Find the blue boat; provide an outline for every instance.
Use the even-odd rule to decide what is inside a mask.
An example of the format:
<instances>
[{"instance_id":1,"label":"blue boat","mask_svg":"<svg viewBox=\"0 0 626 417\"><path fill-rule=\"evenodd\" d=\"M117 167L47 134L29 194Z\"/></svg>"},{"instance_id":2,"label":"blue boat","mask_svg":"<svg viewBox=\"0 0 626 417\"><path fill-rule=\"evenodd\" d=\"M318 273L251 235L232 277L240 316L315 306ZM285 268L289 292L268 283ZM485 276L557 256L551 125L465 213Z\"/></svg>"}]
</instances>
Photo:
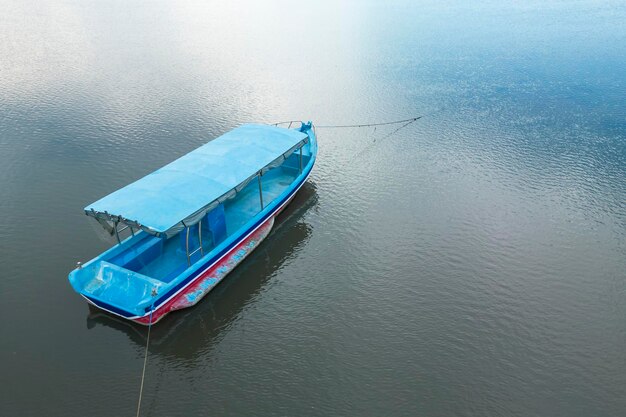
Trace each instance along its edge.
<instances>
[{"instance_id":1,"label":"blue boat","mask_svg":"<svg viewBox=\"0 0 626 417\"><path fill-rule=\"evenodd\" d=\"M152 173L118 190L86 207L85 213L96 220L118 243L92 260L78 266L69 275L69 280L74 289L91 304L110 313L145 325L156 323L170 312L195 305L267 237L273 226L275 217L282 211L309 177L316 159L317 143L312 123L297 122L299 128L291 128L291 121L288 127L249 124L241 126L219 137ZM122 234L130 235L123 240Z\"/></svg>"}]
</instances>

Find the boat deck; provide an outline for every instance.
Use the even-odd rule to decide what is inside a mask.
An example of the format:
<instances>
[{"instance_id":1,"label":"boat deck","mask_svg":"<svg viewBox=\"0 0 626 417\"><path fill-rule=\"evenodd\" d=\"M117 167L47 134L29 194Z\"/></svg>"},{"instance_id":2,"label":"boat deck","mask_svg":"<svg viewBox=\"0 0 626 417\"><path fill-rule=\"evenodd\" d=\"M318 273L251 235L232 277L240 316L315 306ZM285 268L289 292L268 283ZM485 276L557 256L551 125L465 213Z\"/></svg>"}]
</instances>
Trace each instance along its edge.
<instances>
[{"instance_id":1,"label":"boat deck","mask_svg":"<svg viewBox=\"0 0 626 417\"><path fill-rule=\"evenodd\" d=\"M188 266L184 239L177 235L163 242L162 250L146 263L138 268L132 268L137 272L165 283L169 283L184 271ZM225 203L226 232L228 236L237 231L254 216L262 210L259 197L258 184L257 180L252 180L238 195L235 199L230 200ZM267 172L262 178L263 201L266 206L288 188L298 175L298 169L283 166ZM203 235L203 249L205 255L216 247L209 237ZM198 247L197 235L193 234L190 239L193 249ZM198 261L201 257L200 251L191 256L191 263ZM146 239L160 239L155 237L149 237Z\"/></svg>"}]
</instances>

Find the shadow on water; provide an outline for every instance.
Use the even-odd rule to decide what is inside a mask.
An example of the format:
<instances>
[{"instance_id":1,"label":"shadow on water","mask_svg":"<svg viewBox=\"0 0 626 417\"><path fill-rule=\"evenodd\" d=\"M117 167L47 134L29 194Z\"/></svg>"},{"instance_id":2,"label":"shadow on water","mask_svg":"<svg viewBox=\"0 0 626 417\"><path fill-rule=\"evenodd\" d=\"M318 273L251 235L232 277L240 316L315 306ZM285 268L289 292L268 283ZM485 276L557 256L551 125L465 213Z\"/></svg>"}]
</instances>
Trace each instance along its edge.
<instances>
[{"instance_id":1,"label":"shadow on water","mask_svg":"<svg viewBox=\"0 0 626 417\"><path fill-rule=\"evenodd\" d=\"M304 246L311 234L311 225L301 221L304 214L317 203L318 198L315 184L309 181L305 184L287 207L277 218L272 232L252 254L225 278L222 282L194 307L173 312L151 329L150 353L167 356L171 355L183 359L193 359L199 351L207 349L220 339L220 334L236 320L240 313L255 297L282 266L288 260ZM146 346L147 328L89 306L90 311L87 317L87 328L91 329L100 325L119 330L127 334L132 341L141 346Z\"/></svg>"}]
</instances>

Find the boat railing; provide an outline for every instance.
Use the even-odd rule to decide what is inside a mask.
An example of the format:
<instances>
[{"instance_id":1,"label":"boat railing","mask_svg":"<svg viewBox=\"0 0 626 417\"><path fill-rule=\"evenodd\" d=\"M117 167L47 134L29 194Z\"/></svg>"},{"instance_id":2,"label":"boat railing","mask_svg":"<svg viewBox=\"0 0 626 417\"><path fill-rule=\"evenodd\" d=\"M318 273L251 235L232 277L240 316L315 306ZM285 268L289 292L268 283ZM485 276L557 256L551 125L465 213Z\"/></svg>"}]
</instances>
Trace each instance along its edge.
<instances>
[{"instance_id":1,"label":"boat railing","mask_svg":"<svg viewBox=\"0 0 626 417\"><path fill-rule=\"evenodd\" d=\"M271 125L276 126L278 127L286 124L288 129L291 128L294 123L302 123L302 121L298 120L291 120L293 121L288 121L278 122Z\"/></svg>"},{"instance_id":2,"label":"boat railing","mask_svg":"<svg viewBox=\"0 0 626 417\"><path fill-rule=\"evenodd\" d=\"M203 244L202 237L202 219L197 223L198 231L198 245L200 246L191 252L190 251L190 226L186 226L186 250L188 266L191 266L191 258L195 253L200 252L202 257L204 256Z\"/></svg>"},{"instance_id":3,"label":"boat railing","mask_svg":"<svg viewBox=\"0 0 626 417\"><path fill-rule=\"evenodd\" d=\"M128 225L124 225L123 227L119 228L118 227L120 223L120 221L116 221L114 224L114 232L118 243L121 243L120 233L126 230L130 229L130 232L133 237L135 234L134 228Z\"/></svg>"},{"instance_id":4,"label":"boat railing","mask_svg":"<svg viewBox=\"0 0 626 417\"><path fill-rule=\"evenodd\" d=\"M279 127L285 125L287 125L287 128L290 129L294 123L300 123L304 124L305 123L299 120L293 120L291 121L287 121L279 122L271 124L273 126ZM313 130L313 132L316 136L316 127L315 125L311 123L311 126Z\"/></svg>"}]
</instances>

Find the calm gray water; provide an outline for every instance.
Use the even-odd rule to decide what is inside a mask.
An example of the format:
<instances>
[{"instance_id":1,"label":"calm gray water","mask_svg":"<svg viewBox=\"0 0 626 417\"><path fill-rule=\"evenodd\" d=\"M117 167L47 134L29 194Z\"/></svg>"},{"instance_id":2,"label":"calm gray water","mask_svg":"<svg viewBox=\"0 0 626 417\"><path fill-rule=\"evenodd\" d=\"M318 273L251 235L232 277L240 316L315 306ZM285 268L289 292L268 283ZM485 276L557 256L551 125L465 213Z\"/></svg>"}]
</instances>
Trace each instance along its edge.
<instances>
[{"instance_id":1,"label":"calm gray water","mask_svg":"<svg viewBox=\"0 0 626 417\"><path fill-rule=\"evenodd\" d=\"M262 246L198 306L173 315L152 329L142 416L291 416L626 416L626 5L622 2L520 2L400 1L318 2L12 1L0 2L0 416L135 416L147 331L90 311L66 280L69 269L105 250L81 208L242 123L310 119L321 125L374 122L428 115L394 134L396 126L364 129L319 129L320 157L309 182Z\"/></svg>"}]
</instances>

